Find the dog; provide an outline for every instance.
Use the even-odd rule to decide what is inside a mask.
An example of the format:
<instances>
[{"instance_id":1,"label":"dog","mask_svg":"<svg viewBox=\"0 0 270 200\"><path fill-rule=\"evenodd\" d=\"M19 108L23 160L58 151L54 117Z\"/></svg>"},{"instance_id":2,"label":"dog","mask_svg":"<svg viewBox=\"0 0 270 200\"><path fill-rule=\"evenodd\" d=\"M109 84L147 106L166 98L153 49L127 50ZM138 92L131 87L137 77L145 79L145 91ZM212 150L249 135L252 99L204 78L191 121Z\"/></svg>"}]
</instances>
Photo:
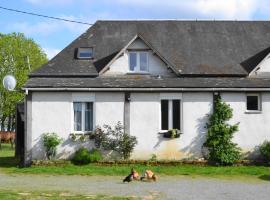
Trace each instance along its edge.
<instances>
[{"instance_id":1,"label":"dog","mask_svg":"<svg viewBox=\"0 0 270 200\"><path fill-rule=\"evenodd\" d=\"M146 179L146 180L150 180L157 181L157 176L150 170L146 170L144 174L145 175L141 177L140 180L142 181Z\"/></svg>"},{"instance_id":2,"label":"dog","mask_svg":"<svg viewBox=\"0 0 270 200\"><path fill-rule=\"evenodd\" d=\"M131 170L131 173L123 179L123 182L128 182L128 183L134 180L139 180L139 174L133 167Z\"/></svg>"}]
</instances>

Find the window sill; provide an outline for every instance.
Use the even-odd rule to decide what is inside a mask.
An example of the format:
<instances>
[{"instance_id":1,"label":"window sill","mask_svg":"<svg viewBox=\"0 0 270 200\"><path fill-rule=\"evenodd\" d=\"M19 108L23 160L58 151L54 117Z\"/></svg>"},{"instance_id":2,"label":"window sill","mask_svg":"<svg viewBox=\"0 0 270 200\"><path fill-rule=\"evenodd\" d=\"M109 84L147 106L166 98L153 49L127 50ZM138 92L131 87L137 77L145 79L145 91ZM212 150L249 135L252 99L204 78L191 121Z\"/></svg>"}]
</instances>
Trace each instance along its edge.
<instances>
[{"instance_id":1,"label":"window sill","mask_svg":"<svg viewBox=\"0 0 270 200\"><path fill-rule=\"evenodd\" d=\"M88 134L92 133L94 131L73 131L71 134L79 135Z\"/></svg>"},{"instance_id":2,"label":"window sill","mask_svg":"<svg viewBox=\"0 0 270 200\"><path fill-rule=\"evenodd\" d=\"M245 114L260 114L263 112L259 110L247 110L246 109Z\"/></svg>"},{"instance_id":3,"label":"window sill","mask_svg":"<svg viewBox=\"0 0 270 200\"><path fill-rule=\"evenodd\" d=\"M127 75L148 75L151 73L147 72L142 72L144 71L140 72L135 72L129 71L131 72L127 72Z\"/></svg>"}]
</instances>

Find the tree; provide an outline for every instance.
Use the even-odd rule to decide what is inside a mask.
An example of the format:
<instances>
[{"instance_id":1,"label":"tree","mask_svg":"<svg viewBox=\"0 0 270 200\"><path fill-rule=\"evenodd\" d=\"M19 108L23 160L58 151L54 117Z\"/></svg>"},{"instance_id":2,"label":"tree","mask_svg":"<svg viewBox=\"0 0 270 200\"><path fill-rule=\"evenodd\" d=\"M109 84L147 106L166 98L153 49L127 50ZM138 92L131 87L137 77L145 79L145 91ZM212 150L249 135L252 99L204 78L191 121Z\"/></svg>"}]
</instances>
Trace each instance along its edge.
<instances>
[{"instance_id":1,"label":"tree","mask_svg":"<svg viewBox=\"0 0 270 200\"><path fill-rule=\"evenodd\" d=\"M214 101L214 112L210 117L207 126L208 129L206 141L203 145L208 148L209 154L209 161L216 164L223 165L232 165L236 161L240 159L240 149L236 144L232 142L233 135L238 129L238 124L231 125L226 122L233 117L232 110L228 104L222 102L220 96Z\"/></svg>"},{"instance_id":2,"label":"tree","mask_svg":"<svg viewBox=\"0 0 270 200\"><path fill-rule=\"evenodd\" d=\"M15 120L15 109L18 102L22 101L25 95L17 91L24 85L28 78L28 74L39 67L47 61L46 54L42 50L39 45L35 43L32 39L26 38L22 33L0 34L0 80L2 81L4 76L8 74L12 74L16 78L17 82L16 91L12 92L9 92L4 89L1 83L0 86L0 126L2 130L6 127L9 131L14 130Z\"/></svg>"}]
</instances>

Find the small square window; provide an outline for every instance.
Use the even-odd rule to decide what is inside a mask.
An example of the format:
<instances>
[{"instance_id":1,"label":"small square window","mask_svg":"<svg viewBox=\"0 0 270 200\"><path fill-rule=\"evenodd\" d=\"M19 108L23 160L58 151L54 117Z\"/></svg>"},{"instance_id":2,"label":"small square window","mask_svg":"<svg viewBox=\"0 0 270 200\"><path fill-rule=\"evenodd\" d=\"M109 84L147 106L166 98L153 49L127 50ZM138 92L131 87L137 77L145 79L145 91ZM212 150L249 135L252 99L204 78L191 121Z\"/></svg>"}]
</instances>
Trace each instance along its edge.
<instances>
[{"instance_id":1,"label":"small square window","mask_svg":"<svg viewBox=\"0 0 270 200\"><path fill-rule=\"evenodd\" d=\"M80 47L79 49L78 47L77 58L82 59L89 59L93 58L93 48L89 47Z\"/></svg>"},{"instance_id":2,"label":"small square window","mask_svg":"<svg viewBox=\"0 0 270 200\"><path fill-rule=\"evenodd\" d=\"M260 95L258 94L247 94L246 104L247 106L247 111L259 111L261 110L260 99Z\"/></svg>"}]
</instances>

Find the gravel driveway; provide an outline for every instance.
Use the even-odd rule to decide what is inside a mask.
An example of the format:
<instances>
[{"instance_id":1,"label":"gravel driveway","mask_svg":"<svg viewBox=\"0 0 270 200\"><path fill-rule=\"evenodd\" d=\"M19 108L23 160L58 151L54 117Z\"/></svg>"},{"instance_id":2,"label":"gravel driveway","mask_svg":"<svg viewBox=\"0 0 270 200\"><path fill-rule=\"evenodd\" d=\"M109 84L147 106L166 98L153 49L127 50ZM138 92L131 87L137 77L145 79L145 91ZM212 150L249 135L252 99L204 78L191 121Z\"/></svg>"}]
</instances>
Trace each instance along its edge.
<instances>
[{"instance_id":1,"label":"gravel driveway","mask_svg":"<svg viewBox=\"0 0 270 200\"><path fill-rule=\"evenodd\" d=\"M144 197L144 199L175 199L179 200L202 199L208 200L212 199L237 200L249 200L253 199L266 200L270 200L270 181L250 181L248 182L232 180L225 180L205 178L192 178L184 176L168 176L162 177L156 182L140 182L122 183L122 177L100 176L69 176L37 175L13 175L0 173L0 189L9 189L28 192L35 191L57 191L84 194L100 194L118 196L129 196Z\"/></svg>"}]
</instances>

